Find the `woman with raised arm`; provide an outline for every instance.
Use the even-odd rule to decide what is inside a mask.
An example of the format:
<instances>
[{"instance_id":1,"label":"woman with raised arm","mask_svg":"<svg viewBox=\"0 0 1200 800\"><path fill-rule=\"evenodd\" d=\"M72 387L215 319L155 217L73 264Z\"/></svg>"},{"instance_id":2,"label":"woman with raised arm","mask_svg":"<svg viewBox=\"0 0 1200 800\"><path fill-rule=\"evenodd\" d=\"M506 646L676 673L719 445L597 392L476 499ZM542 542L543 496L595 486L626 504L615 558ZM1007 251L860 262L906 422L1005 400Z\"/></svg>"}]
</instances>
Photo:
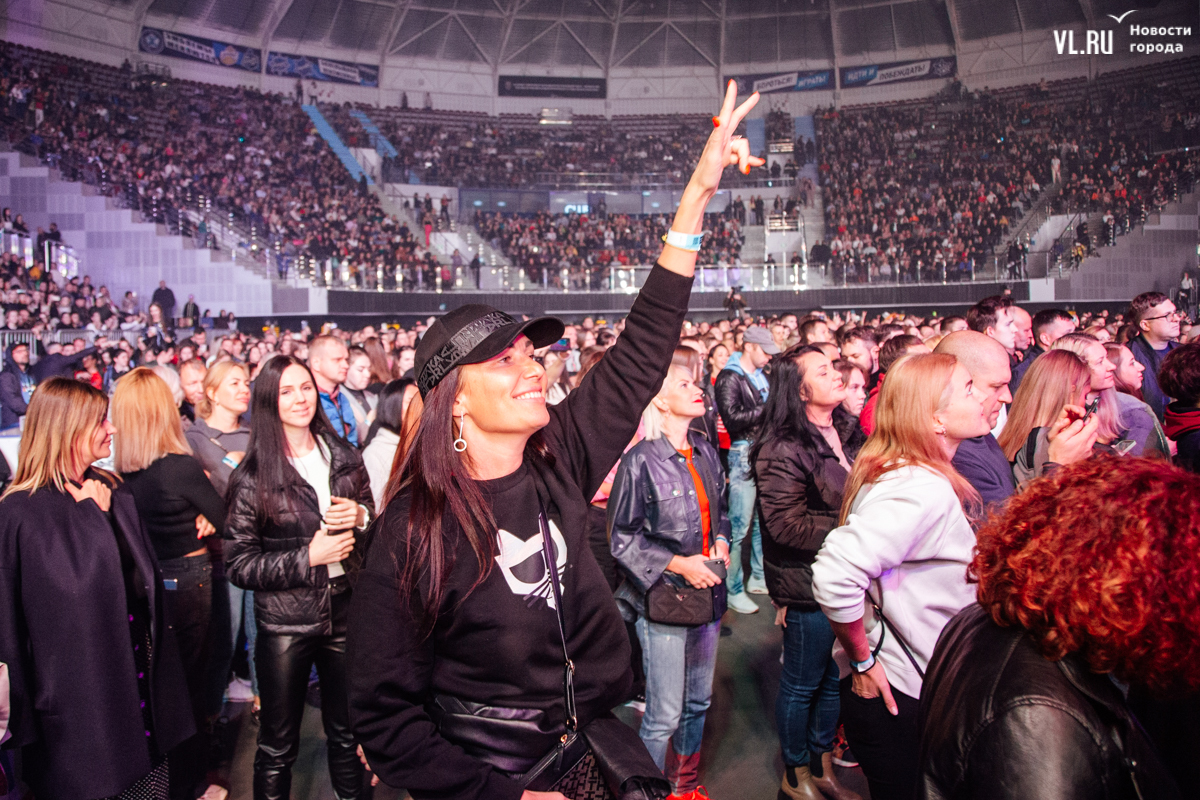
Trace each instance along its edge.
<instances>
[{"instance_id":1,"label":"woman with raised arm","mask_svg":"<svg viewBox=\"0 0 1200 800\"><path fill-rule=\"evenodd\" d=\"M487 306L462 306L430 326L418 347L415 372L425 408L411 448L392 480L355 591L350 633L351 723L371 767L389 785L406 788L414 797L468 800L563 800L567 787L598 786L596 760L588 756L550 792L527 789L523 777L573 729L584 729L626 698L631 683L630 650L623 623L585 537L588 503L635 432L640 414L662 386L687 308L706 204L718 188L723 168L735 163L744 171L761 162L733 132L758 99L755 95L736 109L736 85L731 83L700 162L682 196L665 248L631 309L623 334L582 382L558 406L546 407L544 370L530 354L562 337L563 323L548 317L521 323ZM567 708L566 679L573 680L574 708ZM564 667L565 648L574 672Z\"/></svg>"}]
</instances>

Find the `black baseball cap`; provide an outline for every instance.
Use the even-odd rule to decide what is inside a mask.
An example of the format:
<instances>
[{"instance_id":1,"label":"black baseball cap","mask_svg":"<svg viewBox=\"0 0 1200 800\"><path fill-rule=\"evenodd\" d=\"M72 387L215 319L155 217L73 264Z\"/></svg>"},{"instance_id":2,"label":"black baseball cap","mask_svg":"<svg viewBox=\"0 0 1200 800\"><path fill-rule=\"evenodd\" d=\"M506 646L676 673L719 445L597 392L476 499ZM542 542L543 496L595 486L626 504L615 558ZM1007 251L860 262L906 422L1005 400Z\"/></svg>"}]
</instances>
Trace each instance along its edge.
<instances>
[{"instance_id":1,"label":"black baseball cap","mask_svg":"<svg viewBox=\"0 0 1200 800\"><path fill-rule=\"evenodd\" d=\"M562 337L564 326L561 320L551 317L542 317L527 321L520 321L501 311L483 304L468 304L453 310L433 322L419 341L415 352L414 367L418 388L423 398L455 366L483 362L501 353L523 334L538 348L551 345Z\"/></svg>"}]
</instances>

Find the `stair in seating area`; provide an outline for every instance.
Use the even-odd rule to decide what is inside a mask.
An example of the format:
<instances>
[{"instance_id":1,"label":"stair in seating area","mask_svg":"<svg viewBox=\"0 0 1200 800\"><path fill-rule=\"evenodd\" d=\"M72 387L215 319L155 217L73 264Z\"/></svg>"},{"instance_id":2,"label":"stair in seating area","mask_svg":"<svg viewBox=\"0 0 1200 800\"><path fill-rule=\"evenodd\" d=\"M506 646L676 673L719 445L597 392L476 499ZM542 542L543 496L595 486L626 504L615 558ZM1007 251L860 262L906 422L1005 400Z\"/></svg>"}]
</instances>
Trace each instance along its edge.
<instances>
[{"instance_id":1,"label":"stair in seating area","mask_svg":"<svg viewBox=\"0 0 1200 800\"><path fill-rule=\"evenodd\" d=\"M375 150L382 156L394 158L398 156L398 151L365 112L359 109L352 109L349 113L367 133Z\"/></svg>"},{"instance_id":2,"label":"stair in seating area","mask_svg":"<svg viewBox=\"0 0 1200 800\"><path fill-rule=\"evenodd\" d=\"M360 180L366 173L329 122L325 118L317 106L306 104L301 107L312 121L317 131L328 144L356 181ZM367 184L374 184L373 180L367 174Z\"/></svg>"}]
</instances>

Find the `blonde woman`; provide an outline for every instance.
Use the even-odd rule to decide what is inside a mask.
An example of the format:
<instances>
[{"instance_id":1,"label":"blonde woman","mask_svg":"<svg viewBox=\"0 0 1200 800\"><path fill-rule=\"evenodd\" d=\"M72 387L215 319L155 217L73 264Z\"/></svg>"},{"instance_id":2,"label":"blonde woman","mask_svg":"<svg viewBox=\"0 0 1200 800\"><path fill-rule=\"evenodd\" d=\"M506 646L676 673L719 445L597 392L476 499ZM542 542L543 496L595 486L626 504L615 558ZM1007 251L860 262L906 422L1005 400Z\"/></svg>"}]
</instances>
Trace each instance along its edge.
<instances>
[{"instance_id":1,"label":"blonde woman","mask_svg":"<svg viewBox=\"0 0 1200 800\"><path fill-rule=\"evenodd\" d=\"M244 456L250 433L249 428L242 423L242 417L250 406L250 377L245 366L235 361L222 361L214 364L206 373L201 396L196 408L196 421L186 433L187 440L217 492L224 497L230 476Z\"/></svg>"},{"instance_id":2,"label":"blonde woman","mask_svg":"<svg viewBox=\"0 0 1200 800\"><path fill-rule=\"evenodd\" d=\"M1090 376L1090 389L1086 397L1087 403L1099 399L1097 414L1099 418L1098 441L1123 453L1136 456L1156 454L1166 456L1168 452L1165 437L1160 432L1155 415L1148 405L1131 395L1117 391L1118 363L1110 359L1105 343L1086 333L1074 333L1061 337L1051 348L1075 353L1088 365ZM1128 349L1120 345L1128 354L1130 362L1137 363Z\"/></svg>"},{"instance_id":3,"label":"blonde woman","mask_svg":"<svg viewBox=\"0 0 1200 800\"><path fill-rule=\"evenodd\" d=\"M241 420L250 405L250 377L245 366L229 359L215 363L206 373L195 422L185 433L188 442L216 491L224 498L232 472L244 457L251 433ZM253 592L236 587L225 579L224 555L214 546L214 624L220 630L229 632L225 642L218 641L213 656L214 704L219 707L225 695L232 702L252 701L254 714L259 707L256 666L254 655L257 629L253 611ZM237 678L228 683L234 651L244 625L250 685Z\"/></svg>"},{"instance_id":4,"label":"blonde woman","mask_svg":"<svg viewBox=\"0 0 1200 800\"><path fill-rule=\"evenodd\" d=\"M999 446L1013 466L1014 474L1018 487L1043 474L1049 461L1049 443L1063 423L1071 424L1076 420L1086 420L1087 435L1094 444L1101 422L1099 414L1086 415L1085 407L1092 383L1091 372L1082 358L1067 350L1051 350L1035 360L1023 379L1011 405L1006 424L998 440Z\"/></svg>"},{"instance_id":5,"label":"blonde woman","mask_svg":"<svg viewBox=\"0 0 1200 800\"><path fill-rule=\"evenodd\" d=\"M118 382L112 400L112 422L121 433L115 439L114 465L132 492L137 510L145 525L163 575L164 598L181 653L197 731L204 731L210 703L206 699L209 684L213 613L212 565L204 538L220 531L224 523L225 507L184 438L180 420L169 386L149 368L136 368ZM171 794L176 797L224 797L224 792L218 786L207 792L208 741L200 732L170 754Z\"/></svg>"},{"instance_id":6,"label":"blonde woman","mask_svg":"<svg viewBox=\"0 0 1200 800\"><path fill-rule=\"evenodd\" d=\"M176 642L166 623L163 577L130 489L114 476L88 466L110 456L113 427L107 420L108 400L102 392L75 380L54 378L41 383L30 402L15 480L0 500L0 661L8 666L12 706L5 748L22 750L23 776L41 800L106 798L166 800L167 794L166 753L193 735L195 728Z\"/></svg>"},{"instance_id":7,"label":"blonde woman","mask_svg":"<svg viewBox=\"0 0 1200 800\"><path fill-rule=\"evenodd\" d=\"M705 413L704 393L690 368L672 364L661 388L642 414L645 438L622 456L607 507L612 553L626 579L615 595L637 610L636 630L642 649L646 679L645 710L639 733L654 760L671 784L674 797L707 798L699 784L700 749L712 685L720 627L719 618L701 624L685 626L652 621L647 615L645 595L659 580L681 580L698 589L715 587L723 581L705 562L721 559L728 567L730 524L723 495L724 474L715 448L690 428L692 421Z\"/></svg>"},{"instance_id":8,"label":"blonde woman","mask_svg":"<svg viewBox=\"0 0 1200 800\"><path fill-rule=\"evenodd\" d=\"M981 504L978 494L950 463L961 441L989 433L989 421L968 369L946 354L918 354L902 358L891 367L879 396L875 429L858 454L845 487L839 525L827 535L812 566L812 594L830 622L837 639L833 652L841 675L841 715L849 743L860 762L874 800L911 799L918 770L917 714L922 678L942 627L960 610L974 601L974 588L967 583L966 570L976 541L967 513L976 514Z\"/></svg>"}]
</instances>

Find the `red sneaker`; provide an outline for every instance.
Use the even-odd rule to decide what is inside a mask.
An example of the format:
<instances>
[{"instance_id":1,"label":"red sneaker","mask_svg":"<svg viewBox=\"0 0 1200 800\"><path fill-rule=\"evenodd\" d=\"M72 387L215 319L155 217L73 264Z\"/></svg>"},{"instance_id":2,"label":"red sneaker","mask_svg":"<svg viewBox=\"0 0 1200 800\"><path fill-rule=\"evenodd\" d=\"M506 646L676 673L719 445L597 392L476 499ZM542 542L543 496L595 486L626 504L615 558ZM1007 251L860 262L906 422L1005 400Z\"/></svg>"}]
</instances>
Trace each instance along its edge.
<instances>
[{"instance_id":1,"label":"red sneaker","mask_svg":"<svg viewBox=\"0 0 1200 800\"><path fill-rule=\"evenodd\" d=\"M672 793L668 796L668 800L711 800L704 786L699 786L694 790L686 794L680 795Z\"/></svg>"}]
</instances>

